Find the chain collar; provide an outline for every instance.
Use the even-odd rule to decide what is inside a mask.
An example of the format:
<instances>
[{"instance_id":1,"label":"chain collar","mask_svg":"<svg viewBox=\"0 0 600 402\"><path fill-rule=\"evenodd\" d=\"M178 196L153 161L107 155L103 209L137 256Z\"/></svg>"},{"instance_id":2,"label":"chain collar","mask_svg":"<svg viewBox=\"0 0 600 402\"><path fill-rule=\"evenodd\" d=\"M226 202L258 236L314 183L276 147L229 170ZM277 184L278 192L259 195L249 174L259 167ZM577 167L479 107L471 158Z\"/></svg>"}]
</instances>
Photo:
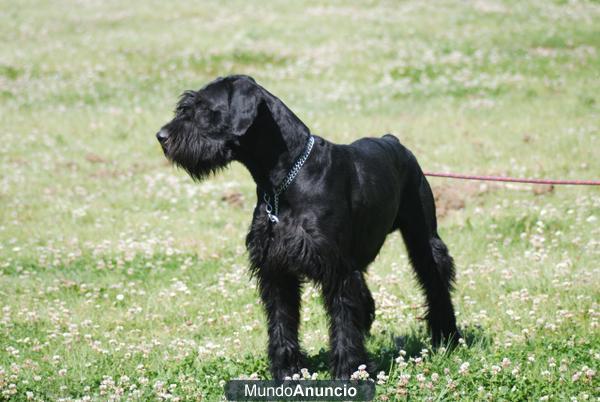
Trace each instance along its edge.
<instances>
[{"instance_id":1,"label":"chain collar","mask_svg":"<svg viewBox=\"0 0 600 402\"><path fill-rule=\"evenodd\" d=\"M263 198L266 204L265 209L268 218L271 223L275 224L279 222L278 216L278 210L279 196L286 190L296 177L309 156L314 144L314 138L311 134L309 138L303 153L296 161L280 185L273 190L273 197L272 204L270 197L267 192L264 192Z\"/></svg>"}]
</instances>

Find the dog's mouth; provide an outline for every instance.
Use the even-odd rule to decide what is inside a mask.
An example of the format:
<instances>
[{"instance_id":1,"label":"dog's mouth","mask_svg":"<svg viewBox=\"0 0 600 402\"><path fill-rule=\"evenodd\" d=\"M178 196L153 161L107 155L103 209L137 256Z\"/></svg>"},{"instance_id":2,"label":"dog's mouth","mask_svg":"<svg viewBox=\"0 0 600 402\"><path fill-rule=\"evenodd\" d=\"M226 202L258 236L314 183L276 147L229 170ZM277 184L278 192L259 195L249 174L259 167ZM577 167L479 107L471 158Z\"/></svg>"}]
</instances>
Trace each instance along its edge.
<instances>
[{"instance_id":1,"label":"dog's mouth","mask_svg":"<svg viewBox=\"0 0 600 402\"><path fill-rule=\"evenodd\" d=\"M230 151L218 146L221 145L218 141L204 138L199 134L193 133L185 133L194 138L191 141L180 133L174 132L162 132L166 129L162 129L156 135L158 141L167 160L173 165L183 169L195 180L199 181L225 167L232 159Z\"/></svg>"},{"instance_id":2,"label":"dog's mouth","mask_svg":"<svg viewBox=\"0 0 600 402\"><path fill-rule=\"evenodd\" d=\"M168 160L172 162L172 160L170 156L168 151L168 147L164 144L160 143L160 146L162 150L164 155Z\"/></svg>"}]
</instances>

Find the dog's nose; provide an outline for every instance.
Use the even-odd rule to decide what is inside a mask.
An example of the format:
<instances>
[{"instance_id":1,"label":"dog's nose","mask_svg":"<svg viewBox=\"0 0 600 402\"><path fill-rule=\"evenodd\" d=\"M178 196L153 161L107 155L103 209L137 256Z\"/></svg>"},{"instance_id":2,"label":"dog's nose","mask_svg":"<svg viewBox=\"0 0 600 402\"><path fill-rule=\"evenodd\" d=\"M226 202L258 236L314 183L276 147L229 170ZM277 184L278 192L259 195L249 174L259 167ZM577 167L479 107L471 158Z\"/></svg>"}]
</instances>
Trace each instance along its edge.
<instances>
[{"instance_id":1,"label":"dog's nose","mask_svg":"<svg viewBox=\"0 0 600 402\"><path fill-rule=\"evenodd\" d=\"M160 143L162 143L167 140L168 136L169 136L167 131L163 129L156 134L156 136L157 138Z\"/></svg>"}]
</instances>

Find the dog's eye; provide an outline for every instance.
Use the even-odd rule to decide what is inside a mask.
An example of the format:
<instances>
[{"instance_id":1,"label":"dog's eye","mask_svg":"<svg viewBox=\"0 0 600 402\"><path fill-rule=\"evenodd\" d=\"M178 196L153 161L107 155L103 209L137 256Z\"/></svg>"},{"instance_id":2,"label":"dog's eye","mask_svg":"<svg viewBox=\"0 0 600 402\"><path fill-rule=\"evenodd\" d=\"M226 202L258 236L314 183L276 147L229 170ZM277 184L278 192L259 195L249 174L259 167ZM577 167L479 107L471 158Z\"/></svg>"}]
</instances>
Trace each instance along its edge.
<instances>
[{"instance_id":1,"label":"dog's eye","mask_svg":"<svg viewBox=\"0 0 600 402\"><path fill-rule=\"evenodd\" d=\"M221 112L217 110L211 110L209 111L209 115L210 123L213 124L217 124L221 119Z\"/></svg>"}]
</instances>

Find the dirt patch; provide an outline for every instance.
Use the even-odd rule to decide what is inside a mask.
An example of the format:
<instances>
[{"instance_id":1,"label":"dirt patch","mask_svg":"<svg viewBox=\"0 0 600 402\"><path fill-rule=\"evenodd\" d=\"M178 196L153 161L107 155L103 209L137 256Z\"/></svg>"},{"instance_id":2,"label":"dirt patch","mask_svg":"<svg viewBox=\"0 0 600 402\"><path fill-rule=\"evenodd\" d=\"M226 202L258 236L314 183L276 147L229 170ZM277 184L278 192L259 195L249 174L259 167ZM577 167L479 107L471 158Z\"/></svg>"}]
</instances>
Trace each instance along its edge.
<instances>
[{"instance_id":1,"label":"dirt patch","mask_svg":"<svg viewBox=\"0 0 600 402\"><path fill-rule=\"evenodd\" d=\"M243 207L244 203L244 197L242 193L234 191L228 191L222 195L221 200L231 205L239 208Z\"/></svg>"},{"instance_id":2,"label":"dirt patch","mask_svg":"<svg viewBox=\"0 0 600 402\"><path fill-rule=\"evenodd\" d=\"M555 189L553 185L532 185L517 183L493 183L470 181L472 182L458 182L454 181L453 185L447 184L443 184L432 186L436 206L436 210L438 218L444 218L450 211L463 209L468 202L473 202L478 197L493 190L506 189L517 191L524 191L533 193L536 196L543 196L554 193Z\"/></svg>"},{"instance_id":3,"label":"dirt patch","mask_svg":"<svg viewBox=\"0 0 600 402\"><path fill-rule=\"evenodd\" d=\"M538 196L546 194L551 193L554 191L554 185L536 185L535 187L534 185L532 190L534 195Z\"/></svg>"},{"instance_id":4,"label":"dirt patch","mask_svg":"<svg viewBox=\"0 0 600 402\"><path fill-rule=\"evenodd\" d=\"M89 153L85 155L85 158L88 162L93 163L105 163L107 162L105 159L98 155L94 153Z\"/></svg>"},{"instance_id":5,"label":"dirt patch","mask_svg":"<svg viewBox=\"0 0 600 402\"><path fill-rule=\"evenodd\" d=\"M438 218L442 218L448 215L450 211L464 209L468 201L473 199L489 191L489 187L485 184L470 182L466 182L464 183L458 183L450 185L446 184L437 185L432 187L436 206L436 210Z\"/></svg>"}]
</instances>

